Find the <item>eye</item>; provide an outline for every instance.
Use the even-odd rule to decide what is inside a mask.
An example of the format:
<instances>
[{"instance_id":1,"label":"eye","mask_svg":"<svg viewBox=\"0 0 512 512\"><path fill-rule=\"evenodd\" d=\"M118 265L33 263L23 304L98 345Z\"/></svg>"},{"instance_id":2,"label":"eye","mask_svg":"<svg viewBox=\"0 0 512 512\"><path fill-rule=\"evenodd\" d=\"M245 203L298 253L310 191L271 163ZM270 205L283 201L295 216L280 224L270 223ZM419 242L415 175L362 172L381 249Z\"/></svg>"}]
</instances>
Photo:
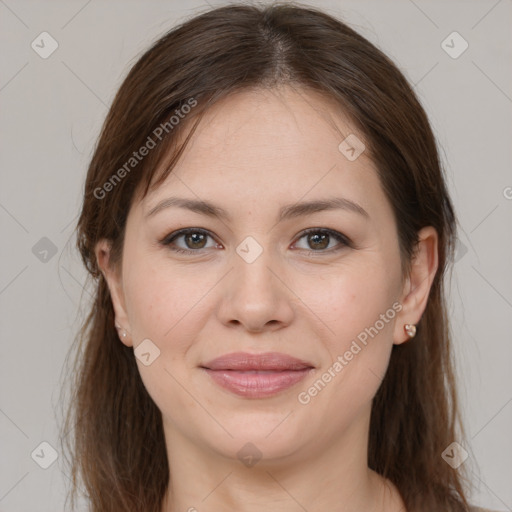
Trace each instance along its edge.
<instances>
[{"instance_id":1,"label":"eye","mask_svg":"<svg viewBox=\"0 0 512 512\"><path fill-rule=\"evenodd\" d=\"M173 251L178 253L189 254L197 253L203 249L223 247L219 244L214 242L210 247L207 244L208 237L214 239L208 231L198 228L185 228L167 235L164 239L160 241L161 244L168 247ZM322 253L329 252L335 252L345 247L351 247L351 241L343 234L333 230L322 228L310 228L302 233L298 240L305 239L309 247L298 247L300 249L312 252ZM178 246L176 241L181 239L185 245ZM294 248L298 245L296 241ZM336 241L337 245L332 243Z\"/></svg>"},{"instance_id":2,"label":"eye","mask_svg":"<svg viewBox=\"0 0 512 512\"><path fill-rule=\"evenodd\" d=\"M343 234L330 229L310 228L302 233L298 240L305 238L308 245L308 247L302 247L301 249L314 252L334 252L340 250L344 247L351 247L351 241ZM330 242L337 241L338 245L334 244L334 249Z\"/></svg>"},{"instance_id":3,"label":"eye","mask_svg":"<svg viewBox=\"0 0 512 512\"><path fill-rule=\"evenodd\" d=\"M219 244L214 244L207 247L207 239L212 237L207 231L197 228L186 228L172 233L164 238L160 243L168 247L175 252L189 254L196 253L203 249L218 247ZM175 240L182 239L185 245L180 247L176 245Z\"/></svg>"}]
</instances>

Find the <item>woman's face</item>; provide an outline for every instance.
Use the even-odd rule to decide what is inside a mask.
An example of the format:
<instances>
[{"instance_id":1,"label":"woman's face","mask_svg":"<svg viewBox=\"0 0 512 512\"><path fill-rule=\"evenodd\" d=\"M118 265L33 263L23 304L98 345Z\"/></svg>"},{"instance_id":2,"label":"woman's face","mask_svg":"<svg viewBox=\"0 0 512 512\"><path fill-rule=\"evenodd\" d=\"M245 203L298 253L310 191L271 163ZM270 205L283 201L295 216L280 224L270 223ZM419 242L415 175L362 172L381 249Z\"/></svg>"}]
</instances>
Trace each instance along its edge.
<instances>
[{"instance_id":1,"label":"woman's face","mask_svg":"<svg viewBox=\"0 0 512 512\"><path fill-rule=\"evenodd\" d=\"M136 349L137 362L144 385L162 413L167 443L189 441L191 445L232 458L250 454L269 460L284 457L302 457L341 442L353 447L368 436L366 429L372 400L385 373L393 343L404 342L403 324L417 322L404 302L408 290L401 286L399 245L392 210L379 183L375 167L361 148L354 137L362 138L328 101L313 93L286 88L279 91L247 91L233 95L210 109L194 134L180 162L162 185L132 206L127 220L121 274L108 276L118 323L129 333L124 342ZM204 368L214 358L240 352L252 354L278 353L305 361L306 370L293 369L285 359L280 373L274 368L258 374L228 362L211 372ZM341 135L329 122L332 112ZM191 233L172 236L186 227Z\"/></svg>"}]
</instances>

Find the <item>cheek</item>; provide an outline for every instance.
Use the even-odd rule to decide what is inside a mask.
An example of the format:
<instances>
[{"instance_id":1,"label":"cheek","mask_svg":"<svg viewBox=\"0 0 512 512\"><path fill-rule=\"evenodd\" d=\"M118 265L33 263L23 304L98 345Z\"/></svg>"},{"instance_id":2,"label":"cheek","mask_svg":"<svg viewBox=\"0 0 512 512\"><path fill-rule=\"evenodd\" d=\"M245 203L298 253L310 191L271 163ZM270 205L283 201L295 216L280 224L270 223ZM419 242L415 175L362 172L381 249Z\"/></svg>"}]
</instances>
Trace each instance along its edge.
<instances>
[{"instance_id":1,"label":"cheek","mask_svg":"<svg viewBox=\"0 0 512 512\"><path fill-rule=\"evenodd\" d=\"M197 273L193 275L172 267L164 262L130 258L126 265L127 270L124 280L126 307L135 346L149 338L160 350L159 356L147 367L137 359L137 364L141 378L147 391L160 410L165 411L187 410L191 414L200 414L194 401L188 393L184 392L181 384L189 377L188 352L198 338L202 320L201 309L203 303L201 299L213 284L200 278Z\"/></svg>"},{"instance_id":2,"label":"cheek","mask_svg":"<svg viewBox=\"0 0 512 512\"><path fill-rule=\"evenodd\" d=\"M207 273L171 264L163 258L155 258L134 255L126 265L127 270L124 281L127 312L135 343L147 338L151 339L161 350L167 352L169 362L186 350L201 327L201 312L207 302L207 292L214 287L218 277L213 272Z\"/></svg>"},{"instance_id":3,"label":"cheek","mask_svg":"<svg viewBox=\"0 0 512 512\"><path fill-rule=\"evenodd\" d=\"M372 264L368 263L360 267L354 266L344 272L337 272L323 282L323 293L309 293L310 300L308 304L328 328L322 341L328 356L318 378L325 372L330 373L324 377L332 383L328 385L329 389L318 402L342 404L349 409L365 403L373 397L386 370L393 343L392 336L397 310L401 309L396 300L395 274L386 270L386 266L381 264ZM330 379L329 375L336 377Z\"/></svg>"},{"instance_id":4,"label":"cheek","mask_svg":"<svg viewBox=\"0 0 512 512\"><path fill-rule=\"evenodd\" d=\"M360 265L355 265L342 269L336 269L332 272L319 278L310 278L303 283L300 293L304 301L325 325L331 341L331 349L342 350L352 340L379 321L378 325L379 331L390 332L392 327L392 319L395 315L393 310L389 312L385 319L385 325L381 325L380 316L391 309L396 296L395 274L387 271L385 265L367 260Z\"/></svg>"}]
</instances>

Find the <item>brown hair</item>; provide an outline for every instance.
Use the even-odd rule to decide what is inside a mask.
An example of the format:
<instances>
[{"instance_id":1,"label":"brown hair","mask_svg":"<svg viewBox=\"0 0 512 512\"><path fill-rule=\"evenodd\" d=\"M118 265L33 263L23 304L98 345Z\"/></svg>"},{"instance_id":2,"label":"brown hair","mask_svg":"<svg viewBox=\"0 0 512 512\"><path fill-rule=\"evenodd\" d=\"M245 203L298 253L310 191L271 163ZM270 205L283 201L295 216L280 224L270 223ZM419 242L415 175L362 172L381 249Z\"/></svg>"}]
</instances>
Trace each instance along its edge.
<instances>
[{"instance_id":1,"label":"brown hair","mask_svg":"<svg viewBox=\"0 0 512 512\"><path fill-rule=\"evenodd\" d=\"M447 267L453 258L456 220L443 175L435 140L422 106L401 72L379 49L342 22L314 8L297 4L275 4L265 7L234 5L213 9L192 18L163 36L135 63L120 88L107 115L87 173L82 210L77 227L77 244L86 268L94 280L95 299L76 342L69 411L62 429L65 449L71 453L72 504L82 481L92 511L160 512L170 477L161 414L142 383L132 349L120 343L114 324L114 314L108 287L95 258L94 247L102 237L112 241L112 264L121 260L125 224L129 209L141 189L143 197L169 175L205 111L216 102L234 92L250 88L268 88L289 84L316 91L335 100L364 136L370 154L377 167L381 184L393 209L398 232L403 273L408 271L419 229L433 225L439 236L439 265L415 341L393 347L389 368L372 404L368 466L394 482L410 512L467 511L466 490L469 478L443 461L440 453L455 440L464 438L456 394L443 283ZM127 168L126 161L165 125L164 136L140 163ZM170 127L169 118L186 104L195 105L183 122ZM177 145L178 135L192 125L182 145ZM154 174L158 166L165 168L159 177Z\"/></svg>"}]
</instances>

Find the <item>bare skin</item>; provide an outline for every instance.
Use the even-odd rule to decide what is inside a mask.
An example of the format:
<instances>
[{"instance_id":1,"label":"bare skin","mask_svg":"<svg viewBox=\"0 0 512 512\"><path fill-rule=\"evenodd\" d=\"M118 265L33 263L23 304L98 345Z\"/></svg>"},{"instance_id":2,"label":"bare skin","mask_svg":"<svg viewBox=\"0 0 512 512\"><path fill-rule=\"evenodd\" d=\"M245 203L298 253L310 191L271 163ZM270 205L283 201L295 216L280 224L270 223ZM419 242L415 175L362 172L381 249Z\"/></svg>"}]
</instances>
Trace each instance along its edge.
<instances>
[{"instance_id":1,"label":"bare skin","mask_svg":"<svg viewBox=\"0 0 512 512\"><path fill-rule=\"evenodd\" d=\"M367 467L367 447L372 400L387 369L392 346L409 340L403 326L420 321L437 267L437 233L431 226L419 231L419 247L410 273L402 282L398 238L392 210L366 151L352 162L337 147L348 134L357 132L331 102L316 94L287 87L279 90L236 93L209 110L171 176L143 200L133 202L127 221L121 268L109 265L109 242L100 240L95 251L111 292L117 322L128 334L120 340L134 349L147 338L160 350L160 355L147 367L137 358L140 375L149 393L162 413L171 478L162 512L281 511L406 512L397 488ZM256 353L276 351L310 362L314 369L303 381L270 397L256 399L238 396L216 384L200 366L215 357L237 351ZM347 208L326 209L277 221L280 207L304 202L342 197L356 203L366 214ZM147 216L160 201L172 196L211 202L225 210L230 218L218 218L174 205ZM378 331L337 373L332 367L366 328L379 325ZM263 249L260 255L249 264L236 250L249 235ZM181 228L196 228L207 232L207 237L181 235L166 246L159 242ZM251 468L243 464L238 452L254 445L261 457ZM351 241L347 245L330 235L304 234L310 227L342 234ZM307 391L331 368L331 379L318 393ZM185 255L172 248L190 250Z\"/></svg>"}]
</instances>

